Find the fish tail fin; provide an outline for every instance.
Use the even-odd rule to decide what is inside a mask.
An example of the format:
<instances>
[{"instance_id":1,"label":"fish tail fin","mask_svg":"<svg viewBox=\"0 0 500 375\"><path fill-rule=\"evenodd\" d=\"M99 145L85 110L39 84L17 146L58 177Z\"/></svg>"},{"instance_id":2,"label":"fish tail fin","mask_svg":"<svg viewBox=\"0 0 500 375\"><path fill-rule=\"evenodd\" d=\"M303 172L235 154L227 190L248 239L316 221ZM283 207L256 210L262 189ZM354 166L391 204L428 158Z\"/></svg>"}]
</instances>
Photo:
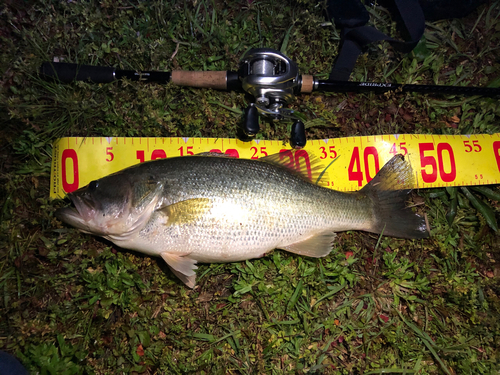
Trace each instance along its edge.
<instances>
[{"instance_id":1,"label":"fish tail fin","mask_svg":"<svg viewBox=\"0 0 500 375\"><path fill-rule=\"evenodd\" d=\"M406 207L406 203L407 197L414 185L414 175L411 166L408 161L405 161L403 156L398 154L388 161L371 181L359 191L359 194L370 198L373 204L374 215L376 219L370 231L376 233L381 233L390 236L413 239L424 238L429 236L426 223L424 218Z\"/></svg>"}]
</instances>

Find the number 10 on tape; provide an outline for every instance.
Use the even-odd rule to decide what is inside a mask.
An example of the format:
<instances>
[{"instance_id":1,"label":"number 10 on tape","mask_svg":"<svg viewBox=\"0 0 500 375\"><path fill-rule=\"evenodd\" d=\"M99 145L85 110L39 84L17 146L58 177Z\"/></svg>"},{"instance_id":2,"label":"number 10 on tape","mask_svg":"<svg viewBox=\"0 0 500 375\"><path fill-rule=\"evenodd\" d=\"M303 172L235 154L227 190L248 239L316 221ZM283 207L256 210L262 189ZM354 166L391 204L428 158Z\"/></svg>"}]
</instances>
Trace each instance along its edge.
<instances>
[{"instance_id":1,"label":"number 10 on tape","mask_svg":"<svg viewBox=\"0 0 500 375\"><path fill-rule=\"evenodd\" d=\"M409 159L416 177L416 188L494 184L500 183L500 134L460 136L432 135L395 135L353 137L308 141L307 146L294 154L294 162L298 168L307 168L312 157L319 158L326 167L334 160L322 181L324 185L330 188L343 191L357 191L372 179L387 161L396 154L401 154ZM204 152L220 152L232 157L256 159L288 150L281 141L258 141L244 142L233 139L193 138L145 138L103 137L81 138L72 137L57 140L54 144L51 177L51 198L62 198L66 194L86 185L91 181L102 177L138 163L164 158L193 155Z\"/></svg>"}]
</instances>

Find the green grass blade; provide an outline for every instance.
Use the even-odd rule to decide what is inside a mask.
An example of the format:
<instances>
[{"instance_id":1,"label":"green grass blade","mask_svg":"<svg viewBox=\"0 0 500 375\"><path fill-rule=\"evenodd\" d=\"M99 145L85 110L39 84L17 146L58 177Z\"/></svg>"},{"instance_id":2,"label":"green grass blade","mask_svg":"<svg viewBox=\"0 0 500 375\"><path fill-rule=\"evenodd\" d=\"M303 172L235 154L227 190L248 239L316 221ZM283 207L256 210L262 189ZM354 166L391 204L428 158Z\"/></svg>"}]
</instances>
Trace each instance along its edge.
<instances>
[{"instance_id":1,"label":"green grass blade","mask_svg":"<svg viewBox=\"0 0 500 375\"><path fill-rule=\"evenodd\" d=\"M322 301L334 295L344 288L347 284L343 284L341 285L335 286L332 290L324 295L320 298L314 303L313 307L317 305Z\"/></svg>"},{"instance_id":2,"label":"green grass blade","mask_svg":"<svg viewBox=\"0 0 500 375\"><path fill-rule=\"evenodd\" d=\"M406 320L400 312L396 310L402 321L418 335L421 339L424 344L439 364L442 370L448 375L452 375L448 368L441 359L437 353L434 348L434 343L426 333L421 331L419 328L412 323Z\"/></svg>"},{"instance_id":3,"label":"green grass blade","mask_svg":"<svg viewBox=\"0 0 500 375\"><path fill-rule=\"evenodd\" d=\"M500 193L497 191L495 191L485 186L472 186L471 189L483 195L488 198L493 200L500 201Z\"/></svg>"},{"instance_id":4,"label":"green grass blade","mask_svg":"<svg viewBox=\"0 0 500 375\"><path fill-rule=\"evenodd\" d=\"M284 37L280 50L282 53L286 55L290 36L292 28L294 27L293 23L288 29Z\"/></svg>"},{"instance_id":5,"label":"green grass blade","mask_svg":"<svg viewBox=\"0 0 500 375\"><path fill-rule=\"evenodd\" d=\"M338 156L329 163L323 170L318 177L315 183L317 185L321 180L324 175L328 169L340 156L339 154Z\"/></svg>"},{"instance_id":6,"label":"green grass blade","mask_svg":"<svg viewBox=\"0 0 500 375\"><path fill-rule=\"evenodd\" d=\"M492 209L486 204L481 200L476 197L470 192L468 188L462 186L461 189L464 194L469 200L474 207L482 214L486 221L489 226L496 232L498 232L498 226L496 220L495 215Z\"/></svg>"},{"instance_id":7,"label":"green grass blade","mask_svg":"<svg viewBox=\"0 0 500 375\"><path fill-rule=\"evenodd\" d=\"M293 308L297 302L301 295L303 287L303 280L300 280L288 304L286 310L287 313L289 313Z\"/></svg>"}]
</instances>

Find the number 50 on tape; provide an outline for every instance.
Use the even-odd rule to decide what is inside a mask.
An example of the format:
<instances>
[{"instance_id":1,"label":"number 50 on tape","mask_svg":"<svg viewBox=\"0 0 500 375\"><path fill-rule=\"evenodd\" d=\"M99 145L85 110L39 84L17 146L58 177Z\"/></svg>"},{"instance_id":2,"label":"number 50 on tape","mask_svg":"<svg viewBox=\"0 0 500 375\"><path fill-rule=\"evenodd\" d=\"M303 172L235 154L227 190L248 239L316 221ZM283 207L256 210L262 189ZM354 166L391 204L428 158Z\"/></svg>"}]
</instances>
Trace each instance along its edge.
<instances>
[{"instance_id":1,"label":"number 50 on tape","mask_svg":"<svg viewBox=\"0 0 500 375\"><path fill-rule=\"evenodd\" d=\"M328 169L327 181L323 180L326 186L341 191L356 191L370 181L385 163L394 155L400 153L409 159L416 176L416 188L494 184L500 183L500 134L486 135L416 135L397 134L391 135L340 138L309 141L304 149L295 153L295 163L306 166L313 155L323 161L326 166L336 159ZM72 137L57 140L54 144L51 177L51 198L60 198L94 180L141 162L170 157L193 155L203 152L221 152L234 157L254 159L287 150L281 141L254 140L250 142L244 142L234 139L194 138L148 138L98 137L86 138Z\"/></svg>"}]
</instances>

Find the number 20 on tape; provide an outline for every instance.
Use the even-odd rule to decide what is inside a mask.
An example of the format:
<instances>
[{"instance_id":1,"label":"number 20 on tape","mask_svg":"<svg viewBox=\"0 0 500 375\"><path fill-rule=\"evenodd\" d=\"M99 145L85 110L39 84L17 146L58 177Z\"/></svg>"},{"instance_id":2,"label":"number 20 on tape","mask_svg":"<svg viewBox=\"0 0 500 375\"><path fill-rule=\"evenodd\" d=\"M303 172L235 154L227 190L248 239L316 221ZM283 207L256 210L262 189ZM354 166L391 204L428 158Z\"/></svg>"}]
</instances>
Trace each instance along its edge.
<instances>
[{"instance_id":1,"label":"number 20 on tape","mask_svg":"<svg viewBox=\"0 0 500 375\"><path fill-rule=\"evenodd\" d=\"M125 138L121 137L63 138L54 142L51 178L51 198L62 198L66 194L86 185L91 181L135 164L162 158L193 155L204 152L220 152L232 157L255 159L281 152L298 168L308 168L312 157L319 158L325 166L330 165L328 172L322 180L323 185L340 191L356 191L370 181L388 160L396 154L401 154L408 158L416 177L416 188L451 186L459 186L500 183L500 134L488 135L453 136L437 135L402 135L391 135L341 138L308 141L307 146L295 154L295 160L280 141L260 141L244 142L232 139L194 138Z\"/></svg>"}]
</instances>

